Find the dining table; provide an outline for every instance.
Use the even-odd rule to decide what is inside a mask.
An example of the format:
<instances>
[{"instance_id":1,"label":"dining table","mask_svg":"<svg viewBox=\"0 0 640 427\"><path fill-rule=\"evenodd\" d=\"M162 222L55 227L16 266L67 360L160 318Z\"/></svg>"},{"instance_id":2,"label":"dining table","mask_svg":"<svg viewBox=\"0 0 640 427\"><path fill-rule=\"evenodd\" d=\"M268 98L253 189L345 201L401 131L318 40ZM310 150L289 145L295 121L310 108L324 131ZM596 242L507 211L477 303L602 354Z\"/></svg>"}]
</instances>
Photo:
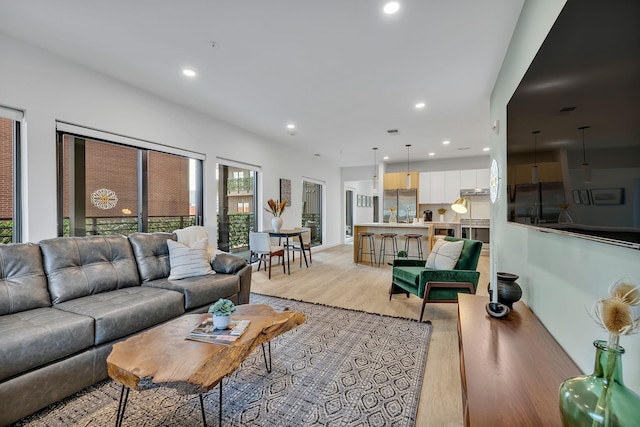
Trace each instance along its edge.
<instances>
[{"instance_id":1,"label":"dining table","mask_svg":"<svg viewBox=\"0 0 640 427\"><path fill-rule=\"evenodd\" d=\"M290 261L289 252L290 250L289 239L293 237L298 237L300 244L302 256L304 257L305 264L308 269L308 263L303 243L302 234L305 230L299 229L281 229L277 231L273 230L267 231L270 237L276 237L280 239L285 238L285 245L284 245L287 255L287 268L289 276L290 274Z\"/></svg>"}]
</instances>

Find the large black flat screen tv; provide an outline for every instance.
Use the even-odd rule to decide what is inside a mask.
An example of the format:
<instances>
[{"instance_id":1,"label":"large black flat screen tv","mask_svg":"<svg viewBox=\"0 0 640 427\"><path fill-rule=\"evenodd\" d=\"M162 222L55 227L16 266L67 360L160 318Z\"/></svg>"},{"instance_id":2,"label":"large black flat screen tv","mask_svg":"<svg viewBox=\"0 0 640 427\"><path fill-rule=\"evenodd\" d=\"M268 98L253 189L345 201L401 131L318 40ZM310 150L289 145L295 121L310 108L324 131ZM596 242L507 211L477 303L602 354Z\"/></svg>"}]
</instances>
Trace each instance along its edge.
<instances>
[{"instance_id":1,"label":"large black flat screen tv","mask_svg":"<svg viewBox=\"0 0 640 427\"><path fill-rule=\"evenodd\" d=\"M507 106L507 163L506 190L509 201L508 220L550 231L582 237L633 248L640 248L640 0L568 0Z\"/></svg>"}]
</instances>

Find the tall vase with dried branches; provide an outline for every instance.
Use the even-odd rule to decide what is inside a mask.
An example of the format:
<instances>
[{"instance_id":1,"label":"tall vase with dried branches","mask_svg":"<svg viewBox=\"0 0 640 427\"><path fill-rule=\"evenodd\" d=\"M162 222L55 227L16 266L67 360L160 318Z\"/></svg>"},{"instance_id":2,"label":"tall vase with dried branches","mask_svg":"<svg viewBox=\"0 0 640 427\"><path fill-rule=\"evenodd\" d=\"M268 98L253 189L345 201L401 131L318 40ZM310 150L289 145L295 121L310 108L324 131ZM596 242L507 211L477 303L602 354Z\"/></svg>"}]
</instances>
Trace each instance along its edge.
<instances>
[{"instance_id":1,"label":"tall vase with dried branches","mask_svg":"<svg viewBox=\"0 0 640 427\"><path fill-rule=\"evenodd\" d=\"M282 226L283 222L281 216L285 209L286 204L288 199L285 199L280 202L278 200L270 199L267 202L268 208L265 208L266 211L271 213L274 216L271 221L274 231L279 232Z\"/></svg>"},{"instance_id":2,"label":"tall vase with dried branches","mask_svg":"<svg viewBox=\"0 0 640 427\"><path fill-rule=\"evenodd\" d=\"M609 289L609 297L599 299L594 306L594 317L597 323L609 332L608 341L600 340L595 341L596 353L594 374L566 379L559 389L560 409L563 426L604 426L608 427L637 425L640 421L640 397L624 385L622 375L622 356L625 351L619 344L620 336L636 332L640 325L640 288L631 283L628 279L624 278L613 284Z\"/></svg>"}]
</instances>

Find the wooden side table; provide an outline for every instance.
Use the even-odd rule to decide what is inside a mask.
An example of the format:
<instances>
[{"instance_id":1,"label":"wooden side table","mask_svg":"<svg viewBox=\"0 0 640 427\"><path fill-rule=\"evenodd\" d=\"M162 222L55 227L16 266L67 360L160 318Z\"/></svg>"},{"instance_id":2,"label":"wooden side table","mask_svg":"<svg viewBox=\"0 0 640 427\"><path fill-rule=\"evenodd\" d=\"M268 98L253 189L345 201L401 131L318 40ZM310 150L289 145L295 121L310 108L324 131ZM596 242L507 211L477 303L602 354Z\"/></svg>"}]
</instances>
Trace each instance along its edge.
<instances>
[{"instance_id":1,"label":"wooden side table","mask_svg":"<svg viewBox=\"0 0 640 427\"><path fill-rule=\"evenodd\" d=\"M459 294L458 321L462 391L464 417L466 426L520 426L544 427L561 425L558 391L563 379L583 374L528 307L523 302L517 302L507 317L503 319L492 318L486 313L485 306L488 301L486 296Z\"/></svg>"}]
</instances>

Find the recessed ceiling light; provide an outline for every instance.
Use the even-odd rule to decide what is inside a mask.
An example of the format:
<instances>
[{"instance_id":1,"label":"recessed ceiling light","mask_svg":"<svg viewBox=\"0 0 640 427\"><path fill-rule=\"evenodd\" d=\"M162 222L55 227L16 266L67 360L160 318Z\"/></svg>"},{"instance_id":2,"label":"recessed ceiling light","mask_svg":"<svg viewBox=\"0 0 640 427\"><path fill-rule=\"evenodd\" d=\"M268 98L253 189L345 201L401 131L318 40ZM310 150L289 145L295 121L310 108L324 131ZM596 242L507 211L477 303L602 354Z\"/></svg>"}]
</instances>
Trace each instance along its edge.
<instances>
[{"instance_id":1,"label":"recessed ceiling light","mask_svg":"<svg viewBox=\"0 0 640 427\"><path fill-rule=\"evenodd\" d=\"M420 103L416 103L415 106L416 109L420 109L424 108L426 104L423 102L418 102Z\"/></svg>"},{"instance_id":2,"label":"recessed ceiling light","mask_svg":"<svg viewBox=\"0 0 640 427\"><path fill-rule=\"evenodd\" d=\"M442 142L443 145L447 145L451 143L450 142L449 140L446 140Z\"/></svg>"},{"instance_id":3,"label":"recessed ceiling light","mask_svg":"<svg viewBox=\"0 0 640 427\"><path fill-rule=\"evenodd\" d=\"M490 151L490 148L489 147L485 147L484 146L483 151Z\"/></svg>"},{"instance_id":4,"label":"recessed ceiling light","mask_svg":"<svg viewBox=\"0 0 640 427\"><path fill-rule=\"evenodd\" d=\"M287 124L287 128L290 129L294 129L295 127L295 125L293 124Z\"/></svg>"},{"instance_id":5,"label":"recessed ceiling light","mask_svg":"<svg viewBox=\"0 0 640 427\"><path fill-rule=\"evenodd\" d=\"M383 159L385 160L389 160L389 156L384 156Z\"/></svg>"},{"instance_id":6,"label":"recessed ceiling light","mask_svg":"<svg viewBox=\"0 0 640 427\"><path fill-rule=\"evenodd\" d=\"M432 156L436 155L435 154L434 152L431 152L427 155Z\"/></svg>"},{"instance_id":7,"label":"recessed ceiling light","mask_svg":"<svg viewBox=\"0 0 640 427\"><path fill-rule=\"evenodd\" d=\"M399 10L400 6L398 2L393 1L385 4L384 9L383 9L386 14L393 14L397 12Z\"/></svg>"},{"instance_id":8,"label":"recessed ceiling light","mask_svg":"<svg viewBox=\"0 0 640 427\"><path fill-rule=\"evenodd\" d=\"M196 76L196 72L195 71L191 69L186 69L186 68L182 70L182 71L184 75L190 77L194 77Z\"/></svg>"}]
</instances>

